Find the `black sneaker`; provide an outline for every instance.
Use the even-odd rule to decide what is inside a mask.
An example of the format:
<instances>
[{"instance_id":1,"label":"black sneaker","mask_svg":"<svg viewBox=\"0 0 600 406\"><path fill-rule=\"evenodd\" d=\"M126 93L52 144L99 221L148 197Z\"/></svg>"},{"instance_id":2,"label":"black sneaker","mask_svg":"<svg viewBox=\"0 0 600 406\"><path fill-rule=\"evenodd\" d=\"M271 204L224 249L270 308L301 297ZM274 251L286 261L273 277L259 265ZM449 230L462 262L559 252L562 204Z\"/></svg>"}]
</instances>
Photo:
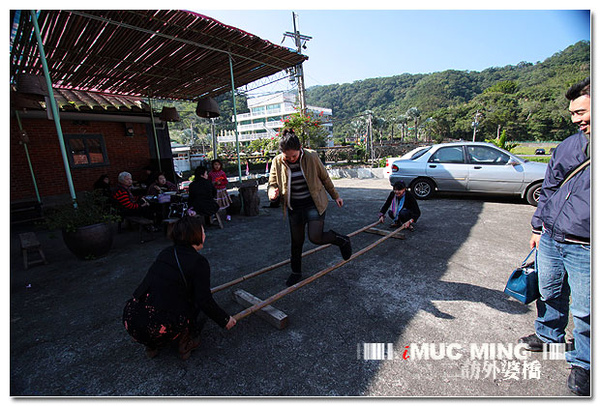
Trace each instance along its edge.
<instances>
[{"instance_id":1,"label":"black sneaker","mask_svg":"<svg viewBox=\"0 0 600 406\"><path fill-rule=\"evenodd\" d=\"M352 255L352 250L350 238L346 236L340 236L338 237L344 240L344 242L340 247L341 254L344 260L348 260Z\"/></svg>"},{"instance_id":2,"label":"black sneaker","mask_svg":"<svg viewBox=\"0 0 600 406\"><path fill-rule=\"evenodd\" d=\"M589 383L590 379L589 375L590 371L579 366L573 365L567 382L568 388L575 394L579 396L590 396Z\"/></svg>"},{"instance_id":3,"label":"black sneaker","mask_svg":"<svg viewBox=\"0 0 600 406\"><path fill-rule=\"evenodd\" d=\"M293 285L300 281L302 279L302 275L303 274L299 273L292 272L288 278L286 282L286 284L288 287Z\"/></svg>"},{"instance_id":4,"label":"black sneaker","mask_svg":"<svg viewBox=\"0 0 600 406\"><path fill-rule=\"evenodd\" d=\"M535 334L535 333L525 337L521 337L518 342L526 344L526 345L525 349L534 352L542 352L545 343Z\"/></svg>"}]
</instances>

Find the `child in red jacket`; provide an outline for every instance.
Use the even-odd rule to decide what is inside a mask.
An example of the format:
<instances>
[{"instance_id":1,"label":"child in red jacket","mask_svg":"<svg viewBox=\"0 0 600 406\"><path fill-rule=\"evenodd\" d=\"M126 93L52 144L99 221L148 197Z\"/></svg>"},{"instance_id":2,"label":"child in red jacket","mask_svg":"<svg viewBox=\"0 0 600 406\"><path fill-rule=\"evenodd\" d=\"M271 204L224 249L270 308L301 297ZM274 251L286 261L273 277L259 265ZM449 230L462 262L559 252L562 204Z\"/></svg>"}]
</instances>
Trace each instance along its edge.
<instances>
[{"instance_id":1,"label":"child in red jacket","mask_svg":"<svg viewBox=\"0 0 600 406\"><path fill-rule=\"evenodd\" d=\"M227 187L228 181L226 173L222 169L222 164L220 160L216 159L212 161L212 169L208 175L210 180L213 184L217 190L217 202L221 210L225 210L229 207L232 202L231 198L227 192ZM227 220L230 220L230 216L226 216Z\"/></svg>"}]
</instances>

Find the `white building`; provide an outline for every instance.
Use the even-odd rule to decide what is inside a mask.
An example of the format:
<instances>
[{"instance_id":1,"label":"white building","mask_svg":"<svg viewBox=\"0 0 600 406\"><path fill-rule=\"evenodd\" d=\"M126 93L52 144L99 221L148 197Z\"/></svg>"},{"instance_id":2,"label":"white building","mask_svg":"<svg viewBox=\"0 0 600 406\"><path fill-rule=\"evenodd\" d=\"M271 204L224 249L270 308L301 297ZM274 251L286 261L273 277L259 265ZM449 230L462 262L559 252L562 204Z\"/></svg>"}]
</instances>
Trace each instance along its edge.
<instances>
[{"instance_id":1,"label":"white building","mask_svg":"<svg viewBox=\"0 0 600 406\"><path fill-rule=\"evenodd\" d=\"M238 141L245 142L274 136L284 125L283 120L288 116L297 112L295 108L297 95L290 92L286 93L282 92L248 99L248 107L251 113L237 114ZM315 115L323 117L323 128L328 131L327 142L327 146L333 146L333 133L331 119L332 113L332 109L311 106L307 106L307 111ZM217 137L218 143L235 142L235 134L225 134Z\"/></svg>"},{"instance_id":2,"label":"white building","mask_svg":"<svg viewBox=\"0 0 600 406\"><path fill-rule=\"evenodd\" d=\"M190 153L190 147L173 142L171 142L171 148L173 160L174 168L176 172L182 172L191 170Z\"/></svg>"}]
</instances>

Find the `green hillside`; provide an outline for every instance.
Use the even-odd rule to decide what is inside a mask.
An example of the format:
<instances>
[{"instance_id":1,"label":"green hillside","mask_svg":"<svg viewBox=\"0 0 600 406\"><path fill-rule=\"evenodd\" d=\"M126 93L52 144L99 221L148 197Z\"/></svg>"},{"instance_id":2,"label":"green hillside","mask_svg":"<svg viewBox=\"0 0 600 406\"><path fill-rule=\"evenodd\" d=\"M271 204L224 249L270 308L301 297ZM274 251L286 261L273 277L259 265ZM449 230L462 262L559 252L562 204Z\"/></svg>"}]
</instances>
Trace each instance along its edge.
<instances>
[{"instance_id":1,"label":"green hillside","mask_svg":"<svg viewBox=\"0 0 600 406\"><path fill-rule=\"evenodd\" d=\"M340 139L358 137L365 132L365 112L371 111L374 136L386 139L414 138L425 139L472 139L474 117L479 111L477 140L492 138L505 129L510 140L562 140L576 131L567 112L568 103L563 94L570 85L583 79L590 75L590 41L581 41L550 57L544 61L535 63L521 62L515 66L491 67L481 72L449 70L430 74L403 74L390 77L367 79L350 83L311 87L307 91L307 104L332 108L334 117L334 137Z\"/></svg>"}]
</instances>

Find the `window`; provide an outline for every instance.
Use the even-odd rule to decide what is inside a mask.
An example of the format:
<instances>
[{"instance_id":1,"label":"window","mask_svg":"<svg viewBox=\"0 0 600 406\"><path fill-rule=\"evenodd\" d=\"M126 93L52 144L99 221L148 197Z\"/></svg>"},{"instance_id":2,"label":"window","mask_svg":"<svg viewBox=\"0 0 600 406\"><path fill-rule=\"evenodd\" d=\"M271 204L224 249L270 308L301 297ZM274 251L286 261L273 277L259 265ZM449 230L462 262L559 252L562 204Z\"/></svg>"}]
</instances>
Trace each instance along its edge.
<instances>
[{"instance_id":1,"label":"window","mask_svg":"<svg viewBox=\"0 0 600 406\"><path fill-rule=\"evenodd\" d=\"M493 148L482 146L468 146L467 149L470 162L474 164L505 165L509 160L509 155L502 152Z\"/></svg>"},{"instance_id":2,"label":"window","mask_svg":"<svg viewBox=\"0 0 600 406\"><path fill-rule=\"evenodd\" d=\"M79 167L102 166L109 164L103 137L101 134L84 134L80 135L65 135L66 148L70 163L72 167Z\"/></svg>"},{"instance_id":3,"label":"window","mask_svg":"<svg viewBox=\"0 0 600 406\"><path fill-rule=\"evenodd\" d=\"M441 148L433 154L429 161L437 163L464 163L464 159L463 150L461 146L454 147L447 147Z\"/></svg>"},{"instance_id":4,"label":"window","mask_svg":"<svg viewBox=\"0 0 600 406\"><path fill-rule=\"evenodd\" d=\"M281 104L271 104L273 105L268 105L266 106L267 114L269 114L278 113L281 109Z\"/></svg>"},{"instance_id":5,"label":"window","mask_svg":"<svg viewBox=\"0 0 600 406\"><path fill-rule=\"evenodd\" d=\"M252 109L252 114L255 115L261 115L265 113L265 106L259 106Z\"/></svg>"},{"instance_id":6,"label":"window","mask_svg":"<svg viewBox=\"0 0 600 406\"><path fill-rule=\"evenodd\" d=\"M430 145L429 147L424 148L419 151L418 151L411 157L410 158L411 160L415 160L423 155L431 149Z\"/></svg>"}]
</instances>

